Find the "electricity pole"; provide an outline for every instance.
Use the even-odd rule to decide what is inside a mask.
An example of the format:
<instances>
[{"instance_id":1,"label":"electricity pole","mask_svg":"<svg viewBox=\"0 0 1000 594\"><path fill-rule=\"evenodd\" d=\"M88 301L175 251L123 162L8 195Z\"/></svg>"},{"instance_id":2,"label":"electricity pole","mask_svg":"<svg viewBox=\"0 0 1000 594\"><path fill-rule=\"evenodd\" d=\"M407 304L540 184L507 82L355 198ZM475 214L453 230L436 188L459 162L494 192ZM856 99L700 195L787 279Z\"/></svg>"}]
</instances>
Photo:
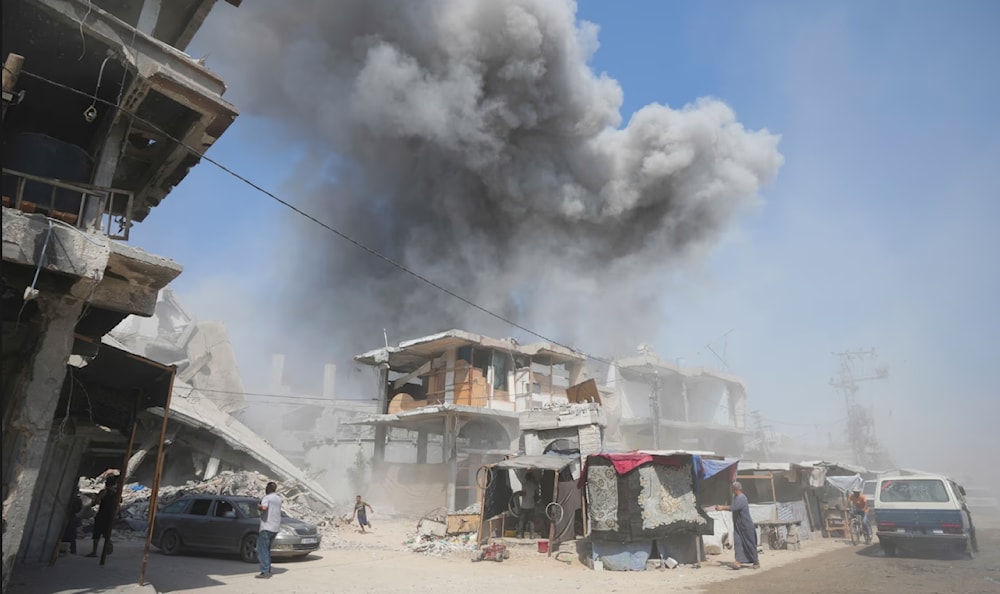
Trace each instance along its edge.
<instances>
[{"instance_id":1,"label":"electricity pole","mask_svg":"<svg viewBox=\"0 0 1000 594\"><path fill-rule=\"evenodd\" d=\"M855 463L867 467L873 464L883 464L887 461L875 433L873 420L867 409L857 402L858 383L863 381L882 380L888 378L888 370L886 366L876 368L874 374L860 377L855 376L854 367L858 362L876 359L875 348L868 350L856 350L833 353L840 360L840 368L838 376L830 380L830 385L837 389L843 395L847 414L847 435Z\"/></svg>"}]
</instances>

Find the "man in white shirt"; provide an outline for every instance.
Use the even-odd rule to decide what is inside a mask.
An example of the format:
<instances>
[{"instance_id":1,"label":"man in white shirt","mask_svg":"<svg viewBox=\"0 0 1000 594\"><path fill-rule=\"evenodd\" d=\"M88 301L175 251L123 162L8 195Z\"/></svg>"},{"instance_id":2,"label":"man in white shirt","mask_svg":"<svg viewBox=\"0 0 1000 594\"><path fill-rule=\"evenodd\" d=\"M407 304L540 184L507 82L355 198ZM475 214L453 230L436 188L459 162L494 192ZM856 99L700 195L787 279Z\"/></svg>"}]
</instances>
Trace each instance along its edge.
<instances>
[{"instance_id":1,"label":"man in white shirt","mask_svg":"<svg viewBox=\"0 0 1000 594\"><path fill-rule=\"evenodd\" d=\"M267 579L271 577L271 562L270 547L281 526L281 510L282 500L276 492L277 485L273 481L266 484L265 495L259 504L260 516L260 524L257 543L257 551L260 568L260 573L254 577L261 579Z\"/></svg>"}]
</instances>

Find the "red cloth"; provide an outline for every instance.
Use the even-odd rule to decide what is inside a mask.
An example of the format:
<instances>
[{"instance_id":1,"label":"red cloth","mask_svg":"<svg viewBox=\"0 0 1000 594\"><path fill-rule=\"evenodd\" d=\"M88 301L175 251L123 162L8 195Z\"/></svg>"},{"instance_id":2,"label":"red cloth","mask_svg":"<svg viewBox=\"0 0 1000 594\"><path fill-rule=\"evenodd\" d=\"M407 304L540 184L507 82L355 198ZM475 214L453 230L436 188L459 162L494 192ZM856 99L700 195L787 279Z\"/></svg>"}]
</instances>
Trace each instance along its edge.
<instances>
[{"instance_id":1,"label":"red cloth","mask_svg":"<svg viewBox=\"0 0 1000 594\"><path fill-rule=\"evenodd\" d=\"M601 457L610 461L614 467L618 475L623 475L646 463L652 463L660 465L673 466L677 467L682 465L684 460L679 456L661 456L637 452L630 452L628 453L602 454L594 454L593 457ZM587 474L587 464L582 471L579 483L581 488L585 485Z\"/></svg>"}]
</instances>

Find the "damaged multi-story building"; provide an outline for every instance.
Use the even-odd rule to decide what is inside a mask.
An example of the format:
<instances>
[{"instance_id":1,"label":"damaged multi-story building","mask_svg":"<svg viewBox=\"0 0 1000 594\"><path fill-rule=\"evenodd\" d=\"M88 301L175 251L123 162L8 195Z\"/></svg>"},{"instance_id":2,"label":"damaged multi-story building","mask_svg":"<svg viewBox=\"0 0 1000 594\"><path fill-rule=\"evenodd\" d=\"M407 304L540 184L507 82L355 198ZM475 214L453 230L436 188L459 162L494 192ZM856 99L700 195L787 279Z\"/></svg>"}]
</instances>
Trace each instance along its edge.
<instances>
[{"instance_id":1,"label":"damaged multi-story building","mask_svg":"<svg viewBox=\"0 0 1000 594\"><path fill-rule=\"evenodd\" d=\"M420 512L443 506L453 511L478 502L482 491L476 477L482 467L524 450L520 432L520 414L526 411L568 404L567 389L584 380L586 355L548 342L523 345L512 339L497 340L457 329L374 350L357 356L355 360L378 370L374 397L378 404L377 413L348 422L375 427L373 480L384 485L380 491L394 509ZM389 457L386 450L391 431L413 436L412 458Z\"/></svg>"},{"instance_id":2,"label":"damaged multi-story building","mask_svg":"<svg viewBox=\"0 0 1000 594\"><path fill-rule=\"evenodd\" d=\"M373 480L381 485L389 506L418 512L443 505L453 511L479 501L482 489L477 476L481 468L516 454L541 455L550 451L585 455L604 451L653 450L686 450L740 456L745 434L746 387L739 378L708 368L682 368L644 348L638 356L608 362L547 342L523 345L512 339L498 340L459 330L452 330L359 354L355 360L378 370L374 395L378 413L346 421L346 425L374 427ZM607 369L606 383L589 377L588 360ZM389 450L393 443L410 441L413 447Z\"/></svg>"},{"instance_id":3,"label":"damaged multi-story building","mask_svg":"<svg viewBox=\"0 0 1000 594\"><path fill-rule=\"evenodd\" d=\"M606 385L609 392L602 397L608 424L606 443L619 449L683 449L691 451L707 451L726 456L741 456L746 435L746 387L742 379L721 371L702 367L685 368L663 358L644 346L637 356L617 359L608 369Z\"/></svg>"},{"instance_id":4,"label":"damaged multi-story building","mask_svg":"<svg viewBox=\"0 0 1000 594\"><path fill-rule=\"evenodd\" d=\"M3 4L3 223L3 582L5 590L14 562L48 561L61 532L67 502L85 455L94 455L109 434L133 435L139 410L165 410L176 367L160 364L107 343L105 335L128 315L149 316L154 312L159 291L181 273L181 265L128 244L131 226L144 220L237 117L237 110L223 99L224 81L183 51L215 4L215 0L13 0ZM99 454L121 456L126 450L121 444Z\"/></svg>"}]
</instances>

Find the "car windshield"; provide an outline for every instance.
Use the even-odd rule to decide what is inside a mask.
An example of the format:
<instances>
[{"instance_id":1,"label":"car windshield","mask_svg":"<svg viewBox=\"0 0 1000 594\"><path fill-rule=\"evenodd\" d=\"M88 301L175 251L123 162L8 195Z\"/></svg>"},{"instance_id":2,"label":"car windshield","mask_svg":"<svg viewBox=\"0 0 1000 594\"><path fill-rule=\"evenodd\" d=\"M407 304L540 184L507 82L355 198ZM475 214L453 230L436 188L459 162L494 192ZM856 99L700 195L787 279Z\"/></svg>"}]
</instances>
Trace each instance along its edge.
<instances>
[{"instance_id":1,"label":"car windshield","mask_svg":"<svg viewBox=\"0 0 1000 594\"><path fill-rule=\"evenodd\" d=\"M949 501L949 496L943 481L935 479L902 479L900 480L885 480L882 484L880 498L881 502L923 502L944 503Z\"/></svg>"}]
</instances>

